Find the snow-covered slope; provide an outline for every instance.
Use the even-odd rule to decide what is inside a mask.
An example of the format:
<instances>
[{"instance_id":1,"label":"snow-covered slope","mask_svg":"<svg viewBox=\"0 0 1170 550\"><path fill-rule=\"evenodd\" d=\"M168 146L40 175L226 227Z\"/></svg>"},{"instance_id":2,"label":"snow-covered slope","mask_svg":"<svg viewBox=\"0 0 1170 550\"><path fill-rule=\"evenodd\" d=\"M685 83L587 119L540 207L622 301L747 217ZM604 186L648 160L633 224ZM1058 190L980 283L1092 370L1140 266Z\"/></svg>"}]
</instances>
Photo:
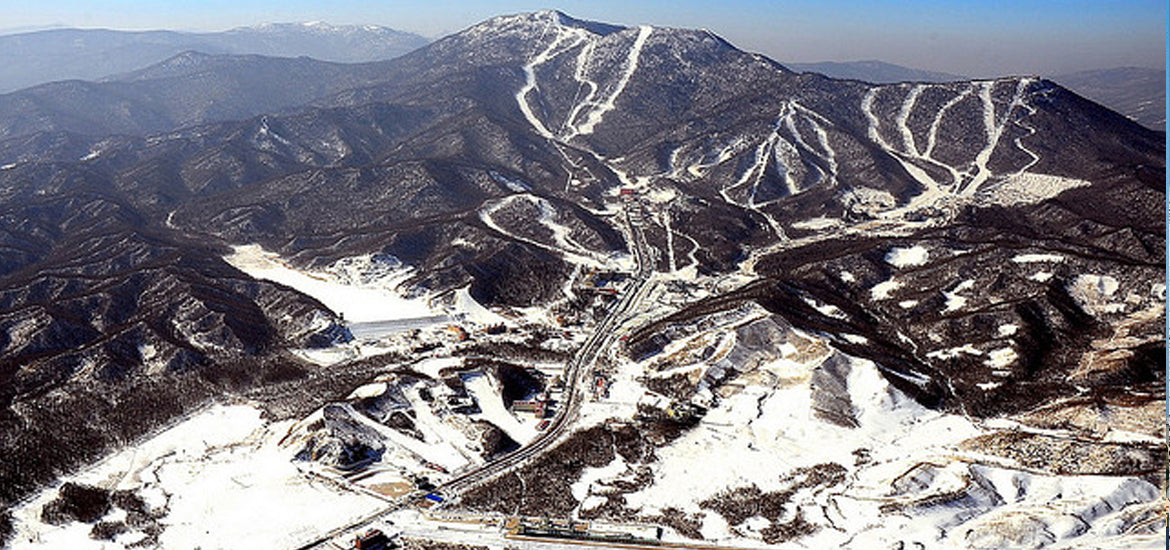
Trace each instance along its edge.
<instances>
[{"instance_id":1,"label":"snow-covered slope","mask_svg":"<svg viewBox=\"0 0 1170 550\"><path fill-rule=\"evenodd\" d=\"M573 517L659 522L674 529L668 540L700 539L730 546L772 544L804 548L1012 548L1159 547L1166 524L1163 495L1155 474L1159 450L1134 446L1125 452L1103 441L1075 443L1068 431L1043 429L1004 419L982 422L963 415L927 409L887 382L876 364L844 354L825 338L803 332L755 305L673 326L669 345L639 361L616 355L605 369L614 382L606 395L584 407L585 427L600 426L615 433L628 423L645 435L654 452L635 453L636 447L617 447L608 463L593 463L570 479ZM1021 450L1029 437L1049 437L1069 454L1076 445L1101 448L1078 463L1060 464L1065 458L1038 459ZM487 501L479 495L504 491L500 480L467 503L472 508L533 514L551 502ZM519 473L527 484L552 483L537 466ZM1144 439L1153 442L1161 428L1147 423ZM1121 474L1153 467L1143 476ZM1003 439L1022 442L1004 448Z\"/></svg>"},{"instance_id":2,"label":"snow-covered slope","mask_svg":"<svg viewBox=\"0 0 1170 550\"><path fill-rule=\"evenodd\" d=\"M63 481L99 487L113 503L105 506L98 528L85 523L45 524L38 521L42 508L58 495L50 490L15 511L20 527L12 540L13 548L37 548L58 547L115 549L141 547L178 548L226 548L273 543L291 547L311 541L339 523L358 519L384 503L373 496L357 492L340 492L298 470L291 450L281 443L294 422L269 423L262 419L260 410L246 405L216 406L202 411L139 445L114 455L79 476L72 476Z\"/></svg>"},{"instance_id":3,"label":"snow-covered slope","mask_svg":"<svg viewBox=\"0 0 1170 550\"><path fill-rule=\"evenodd\" d=\"M638 517L689 535L839 544L837 531L925 544L922 525L943 526L934 542L966 534L1016 530L1002 469L1093 499L1138 505L1124 516L1078 515L1087 525L1071 528L1034 507L1047 493L1021 496L1021 516L1040 519L1053 542L1110 532L1144 545L1150 476L1164 466L1164 370L1164 146L1162 137L1042 79L1018 78L939 84L874 85L795 73L702 31L646 26L623 28L542 12L494 18L377 67L376 79L339 90L325 73L303 79L336 92L289 110L143 137L41 133L0 141L0 247L0 423L17 436L0 440L0 488L9 502L218 395L244 395L282 419L296 419L297 460L332 481L399 497L466 473L539 432L535 411L572 402L554 388L572 379L577 432L549 422L557 445L488 484L458 494L465 506L543 507L531 513ZM724 446L776 465L772 474L732 471L699 478L685 444L717 455ZM648 501L695 479L698 500L667 509ZM884 514L888 532L817 510L832 495L848 518ZM778 499L747 517L733 509L766 493ZM163 70L235 61L190 56ZM265 91L228 87L226 96L262 102ZM928 467L918 474L896 454L902 444ZM1000 532L1003 545L1038 542ZM410 306L420 315L405 319L392 309Z\"/></svg>"}]
</instances>

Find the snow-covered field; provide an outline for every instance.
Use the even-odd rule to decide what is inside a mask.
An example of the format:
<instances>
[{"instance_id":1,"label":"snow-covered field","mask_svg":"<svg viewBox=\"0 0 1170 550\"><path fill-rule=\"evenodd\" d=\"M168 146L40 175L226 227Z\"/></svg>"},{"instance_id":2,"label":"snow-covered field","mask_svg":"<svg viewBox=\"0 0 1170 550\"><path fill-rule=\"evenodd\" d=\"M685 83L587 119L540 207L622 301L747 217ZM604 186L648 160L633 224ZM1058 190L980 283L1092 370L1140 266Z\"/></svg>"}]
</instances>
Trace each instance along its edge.
<instances>
[{"instance_id":1,"label":"snow-covered field","mask_svg":"<svg viewBox=\"0 0 1170 550\"><path fill-rule=\"evenodd\" d=\"M233 253L224 258L228 263L255 278L283 284L316 299L343 318L354 338L354 342L342 343L326 348L292 350L301 358L320 365L328 365L410 349L414 344L400 337L411 330L441 332L449 325L460 323L482 326L509 324L509 320L478 303L470 294L468 287L456 290L447 303L438 303L430 296L409 296L404 284L413 274L413 269L388 256L368 255L344 258L320 270L296 269L275 253L266 251L257 244L233 247Z\"/></svg>"},{"instance_id":2,"label":"snow-covered field","mask_svg":"<svg viewBox=\"0 0 1170 550\"><path fill-rule=\"evenodd\" d=\"M709 541L730 546L757 546L769 520L756 516L734 525L702 503L738 488L755 487L764 493L782 494L804 470L829 464L846 473L841 483L799 490L788 496L782 521L800 520L816 527L810 533L787 543L792 548L1161 548L1160 531L1142 527L1166 515L1161 491L1145 479L1117 476L1056 476L1025 470L964 445L972 439L1004 429L1002 425L926 409L889 384L873 362L843 356L816 336L793 331L775 351L759 350L748 356L767 360L714 392L721 396L696 427L656 451L651 483L624 496L626 506L647 517L672 507L702 520L701 533ZM714 371L720 357L737 354L735 337L717 337L760 320L761 311L748 309L693 335L674 341L655 357L619 366L610 398L584 406L585 424L596 424L608 413L619 419L633 413L634 401L662 408L670 399L648 397L638 378ZM604 504L615 480L629 478L631 467L618 456L608 466L586 469L571 489L583 512ZM817 412L827 391L835 396L828 401L846 404L857 426L830 421ZM1015 360L1015 351L1006 348L991 351L987 363L996 368ZM657 373L654 361L677 366ZM704 348L717 351L692 364ZM1019 327L1004 324L1000 331L1009 334ZM960 348L952 353L982 352ZM834 371L838 383L825 378Z\"/></svg>"},{"instance_id":3,"label":"snow-covered field","mask_svg":"<svg viewBox=\"0 0 1170 550\"><path fill-rule=\"evenodd\" d=\"M156 546L171 549L289 548L312 540L333 528L366 515L386 503L371 496L343 490L304 476L292 460L295 450L280 445L293 422L270 423L262 419L260 410L247 405L214 405L137 446L127 448L82 473L64 479L108 489L133 491L146 501L151 510L160 511L163 530ZM80 523L55 526L39 522L41 507L56 496L56 489L46 491L14 511L18 526L12 548L88 548L108 550L125 548L143 539L145 534L132 528L111 541L95 541L88 536L93 525ZM125 517L125 512L115 507L105 520L117 521Z\"/></svg>"},{"instance_id":4,"label":"snow-covered field","mask_svg":"<svg viewBox=\"0 0 1170 550\"><path fill-rule=\"evenodd\" d=\"M1037 203L1056 196L1070 189L1091 185L1089 181L1045 174L1022 172L1022 173L1008 177L1001 183L990 189L980 198L986 203L1007 206Z\"/></svg>"},{"instance_id":5,"label":"snow-covered field","mask_svg":"<svg viewBox=\"0 0 1170 550\"><path fill-rule=\"evenodd\" d=\"M885 257L885 261L894 267L901 268L919 266L925 264L929 256L928 250L924 247L920 245L909 247L896 247L891 249Z\"/></svg>"},{"instance_id":6,"label":"snow-covered field","mask_svg":"<svg viewBox=\"0 0 1170 550\"><path fill-rule=\"evenodd\" d=\"M253 277L286 285L317 299L350 322L373 322L431 316L436 314L425 299L405 297L396 287L411 274L409 270L392 265L376 270L379 266L366 256L364 264L355 261L339 262L330 269L322 271L309 271L292 268L276 254L262 249L259 245L234 246L234 253L224 258L227 262Z\"/></svg>"}]
</instances>

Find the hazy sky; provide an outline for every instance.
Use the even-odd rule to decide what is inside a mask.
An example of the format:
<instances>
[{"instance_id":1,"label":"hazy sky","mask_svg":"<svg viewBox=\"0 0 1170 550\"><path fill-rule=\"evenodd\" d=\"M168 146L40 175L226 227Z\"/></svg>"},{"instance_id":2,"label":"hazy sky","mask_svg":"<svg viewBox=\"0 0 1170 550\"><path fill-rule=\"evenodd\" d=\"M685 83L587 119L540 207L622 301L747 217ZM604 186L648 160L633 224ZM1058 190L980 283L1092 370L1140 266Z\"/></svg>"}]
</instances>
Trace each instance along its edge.
<instances>
[{"instance_id":1,"label":"hazy sky","mask_svg":"<svg viewBox=\"0 0 1170 550\"><path fill-rule=\"evenodd\" d=\"M728 0L716 3L691 0L551 0L544 2L496 0L449 1L337 0L0 0L0 29L60 24L71 26L140 29L218 30L264 22L293 22L319 20L334 23L379 24L436 38L495 15L554 8L576 17L628 25L642 24L708 28L743 49L761 52L780 61L840 61L876 59L914 67L975 76L1014 74L1055 74L1074 70L1123 66L1165 67L1167 0L1094 1L1072 0L979 0L945 1L907 0L790 1Z\"/></svg>"}]
</instances>

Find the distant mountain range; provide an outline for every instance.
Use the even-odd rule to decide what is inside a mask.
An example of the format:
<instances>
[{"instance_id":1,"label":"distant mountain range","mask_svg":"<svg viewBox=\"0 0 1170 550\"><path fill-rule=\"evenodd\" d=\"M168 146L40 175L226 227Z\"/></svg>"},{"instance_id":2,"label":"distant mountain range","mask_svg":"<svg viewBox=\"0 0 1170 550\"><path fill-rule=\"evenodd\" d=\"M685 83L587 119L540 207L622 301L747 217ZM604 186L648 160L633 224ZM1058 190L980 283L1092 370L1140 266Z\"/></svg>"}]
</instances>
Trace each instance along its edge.
<instances>
[{"instance_id":1,"label":"distant mountain range","mask_svg":"<svg viewBox=\"0 0 1170 550\"><path fill-rule=\"evenodd\" d=\"M839 62L786 63L785 66L800 72L813 72L840 79L848 79L881 84L904 82L930 82L934 83L962 81L969 79L963 76L942 72L922 70L874 60L863 60L865 61Z\"/></svg>"},{"instance_id":2,"label":"distant mountain range","mask_svg":"<svg viewBox=\"0 0 1170 550\"><path fill-rule=\"evenodd\" d=\"M904 516L955 515L951 541L983 528L978 548L1019 548L1015 533L1130 537L1109 547L1138 547L1131 537L1160 535L1161 526L1130 501L1159 513L1166 449L1161 429L1165 399L1165 137L1044 78L882 84L795 72L764 56L740 50L707 30L611 26L547 11L492 19L388 61L354 64L248 55L174 54L174 44L155 43L164 61L98 82L58 82L0 96L0 457L0 510L13 506L68 471L223 396L251 396L348 372L373 376L386 364L360 361L327 371L293 353L352 339L339 312L291 287L254 278L223 260L236 245L260 245L300 268L377 255L409 267L402 290L437 297L464 292L477 303L529 318L592 314L587 288L598 273L653 271L645 305L604 335L614 343L586 367L624 369L622 357L655 360L654 370L621 375L625 384L644 379L681 402L724 399L723 389L750 377L787 410L814 405L835 421L827 441L862 424L865 403L914 403L915 410L985 421L1004 430L903 468L882 458L901 449L845 450L828 466L853 480L884 476L882 514L844 511L862 528ZM732 340L690 338L690 327L759 310L821 344L787 344L786 358L823 351L864 360L897 394L873 394L871 381L829 360L814 374L750 375L756 367L723 342L784 350L778 343L746 330ZM992 490L972 475L1007 461L1050 476L1126 476L1150 498L1087 501L1070 491L1055 514L1024 524L977 523L988 517L1016 517L1015 494L1053 495L1004 475ZM762 541L839 531L819 501L800 508L777 506ZM559 319L527 337L497 341L527 354L552 352L565 330ZM596 509L599 519L629 518L638 511L621 496ZM936 480L926 461L954 463L955 483ZM544 514L543 500L524 498L508 514ZM792 383L810 376L823 398L789 392ZM500 352L460 345L459 352L495 362ZM403 365L435 351L421 345L404 350ZM581 507L567 486L548 500ZM693 353L700 369L681 374L683 353ZM105 52L137 51L146 42L123 42ZM776 499L806 493L812 486L790 485ZM63 34L54 39L63 60L73 48ZM21 58L0 38L2 59ZM676 435L708 427L670 424ZM283 30L248 29L249 40ZM582 476L583 459L564 478Z\"/></svg>"},{"instance_id":3,"label":"distant mountain range","mask_svg":"<svg viewBox=\"0 0 1170 550\"><path fill-rule=\"evenodd\" d=\"M339 26L315 22L311 23L268 24L210 33L192 33L168 31L135 32L98 29L57 29L0 36L0 93L7 92L48 82L70 79L93 80L142 68L165 60L185 51L197 51L208 54L255 54L284 57L308 56L319 60L348 63L392 59L426 44L427 38L381 26Z\"/></svg>"},{"instance_id":4,"label":"distant mountain range","mask_svg":"<svg viewBox=\"0 0 1170 550\"><path fill-rule=\"evenodd\" d=\"M1166 124L1166 72L1163 70L1133 67L1083 71L1053 76L1052 79L1085 97L1100 103L1131 118L1141 124L1152 129L1165 130Z\"/></svg>"},{"instance_id":5,"label":"distant mountain range","mask_svg":"<svg viewBox=\"0 0 1170 550\"><path fill-rule=\"evenodd\" d=\"M1077 93L1125 115L1148 128L1159 130L1165 130L1165 94L1166 74L1163 70L1133 67L1091 70L1055 75L1044 75ZM950 82L966 80L967 77L947 73L917 69L874 60L847 62L785 63L787 67L797 71L819 73L833 78L857 80L879 84L905 82Z\"/></svg>"},{"instance_id":6,"label":"distant mountain range","mask_svg":"<svg viewBox=\"0 0 1170 550\"><path fill-rule=\"evenodd\" d=\"M383 63L344 64L321 61L305 57L293 58L259 56L211 55L194 52L186 52L141 70L108 78L101 82L70 80L46 83L0 96L0 140L48 131L62 131L91 136L122 134L140 135L170 131L181 127L220 121L245 119L260 114L278 112L336 92L382 81Z\"/></svg>"}]
</instances>

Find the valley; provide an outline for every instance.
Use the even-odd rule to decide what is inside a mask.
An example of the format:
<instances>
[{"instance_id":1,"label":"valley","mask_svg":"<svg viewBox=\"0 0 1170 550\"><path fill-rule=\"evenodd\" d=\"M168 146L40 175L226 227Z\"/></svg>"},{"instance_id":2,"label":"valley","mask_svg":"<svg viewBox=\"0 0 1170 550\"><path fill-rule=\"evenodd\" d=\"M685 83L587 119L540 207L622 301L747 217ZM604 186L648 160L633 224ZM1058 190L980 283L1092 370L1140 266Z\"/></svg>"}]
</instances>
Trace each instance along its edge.
<instances>
[{"instance_id":1,"label":"valley","mask_svg":"<svg viewBox=\"0 0 1170 550\"><path fill-rule=\"evenodd\" d=\"M1041 78L1023 77L968 82L871 84L797 73L702 30L613 26L546 11L490 19L390 61L353 65L295 61L308 85L268 111L247 67L286 68L291 61L186 55L94 92L169 87L169 73L218 75L243 100L226 115L163 100L167 117L117 130L82 128L66 108L0 130L0 369L2 484L12 547L345 548L374 528L403 546L753 548L1158 548L1166 529L1164 137ZM0 110L30 96L0 95Z\"/></svg>"}]
</instances>

